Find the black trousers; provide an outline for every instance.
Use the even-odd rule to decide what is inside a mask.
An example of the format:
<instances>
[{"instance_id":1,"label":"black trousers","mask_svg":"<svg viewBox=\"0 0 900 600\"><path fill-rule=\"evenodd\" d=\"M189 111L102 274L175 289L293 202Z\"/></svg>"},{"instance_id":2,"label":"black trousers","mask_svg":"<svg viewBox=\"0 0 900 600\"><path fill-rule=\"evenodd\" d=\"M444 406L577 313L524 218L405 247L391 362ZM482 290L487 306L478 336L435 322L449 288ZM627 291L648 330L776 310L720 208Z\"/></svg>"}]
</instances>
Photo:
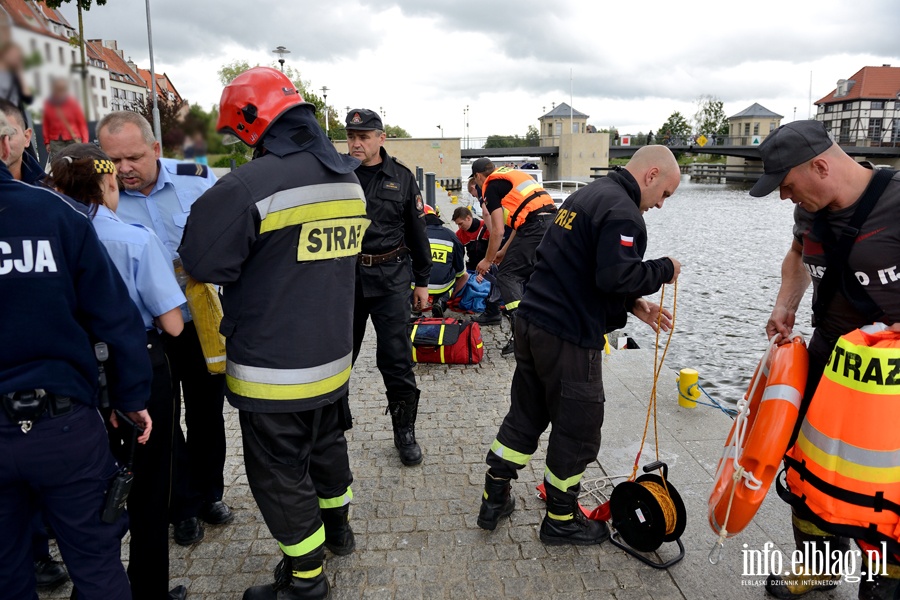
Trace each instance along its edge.
<instances>
[{"instance_id":1,"label":"black trousers","mask_svg":"<svg viewBox=\"0 0 900 600\"><path fill-rule=\"evenodd\" d=\"M148 333L153 376L150 399L147 408L153 422L152 434L146 445L137 444L134 453L133 471L135 475L127 505L131 538L129 546L130 556L127 570L134 600L156 600L167 597L169 586L169 556L168 513L172 483L172 457L176 410L172 390L171 372L162 346L162 338L153 331ZM111 430L116 455L120 462L125 461L131 444L130 430L121 424L118 429Z\"/></svg>"},{"instance_id":2,"label":"black trousers","mask_svg":"<svg viewBox=\"0 0 900 600\"><path fill-rule=\"evenodd\" d=\"M499 266L497 278L503 301L508 312L516 310L524 294L525 285L533 272L536 260L536 249L553 220L555 213L546 213L533 216L516 230L516 234Z\"/></svg>"},{"instance_id":3,"label":"black trousers","mask_svg":"<svg viewBox=\"0 0 900 600\"><path fill-rule=\"evenodd\" d=\"M119 468L110 450L106 429L102 418L96 409L76 403L74 410L58 417L37 419L27 435L0 410L0 505L0 595L4 598L36 598L31 546L32 516L38 505L42 507L48 524L54 531L62 555L80 599L94 600L129 599L131 595L128 579L120 559L121 540L128 526L125 514L113 524L103 523L100 518L110 482Z\"/></svg>"},{"instance_id":4,"label":"black trousers","mask_svg":"<svg viewBox=\"0 0 900 600\"><path fill-rule=\"evenodd\" d=\"M579 347L519 317L515 323L515 356L517 363L511 387L511 405L486 460L491 474L496 477L517 478L517 471L526 465L537 448L540 435L552 424L546 459L547 475L545 479L564 492L577 486L587 465L596 458L600 447L605 402L602 380L602 351Z\"/></svg>"},{"instance_id":5,"label":"black trousers","mask_svg":"<svg viewBox=\"0 0 900 600\"><path fill-rule=\"evenodd\" d=\"M314 428L316 411L293 413L259 413L240 411L239 415L242 433L245 465L249 486L272 535L279 543L285 553L291 556L306 555L320 547L324 541L324 532L320 512L320 499L326 502L347 495L352 479L347 452L347 444L341 424L341 401L322 408L318 427Z\"/></svg>"},{"instance_id":6,"label":"black trousers","mask_svg":"<svg viewBox=\"0 0 900 600\"><path fill-rule=\"evenodd\" d=\"M174 403L176 408L175 425L180 421L180 398L183 397L187 435L178 426L175 431L174 448L175 474L170 520L176 523L187 518L196 517L202 503L221 500L224 490L223 473L226 447L223 410L224 404L225 376L209 374L193 322L187 322L183 332L177 337L165 336L165 347L172 371Z\"/></svg>"},{"instance_id":7,"label":"black trousers","mask_svg":"<svg viewBox=\"0 0 900 600\"><path fill-rule=\"evenodd\" d=\"M354 340L353 363L358 356L365 334L367 320L371 316L376 334L376 364L382 376L386 389L389 402L395 398L399 400L410 397L417 391L416 380L413 370L411 342L407 328L410 312L410 295L408 291L402 291L383 296L373 297L364 297L357 286L355 299L353 333Z\"/></svg>"}]
</instances>

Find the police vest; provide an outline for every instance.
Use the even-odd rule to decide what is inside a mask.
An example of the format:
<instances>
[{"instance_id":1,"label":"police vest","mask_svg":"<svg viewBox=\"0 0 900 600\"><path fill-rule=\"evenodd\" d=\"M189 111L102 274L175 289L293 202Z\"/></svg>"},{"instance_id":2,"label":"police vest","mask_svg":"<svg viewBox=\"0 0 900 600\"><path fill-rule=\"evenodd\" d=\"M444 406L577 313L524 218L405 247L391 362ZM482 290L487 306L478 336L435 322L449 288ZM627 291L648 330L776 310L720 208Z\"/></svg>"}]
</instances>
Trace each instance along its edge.
<instances>
[{"instance_id":1,"label":"police vest","mask_svg":"<svg viewBox=\"0 0 900 600\"><path fill-rule=\"evenodd\" d=\"M517 229L522 225L530 214L548 205L555 205L549 194L537 181L526 174L511 168L504 167L496 170L484 180L483 189L485 196L490 182L497 180L506 180L512 184L512 189L501 201L505 225Z\"/></svg>"},{"instance_id":2,"label":"police vest","mask_svg":"<svg viewBox=\"0 0 900 600\"><path fill-rule=\"evenodd\" d=\"M841 337L833 350L800 430L796 443L785 456L789 497L785 497L800 513L825 531L878 544L883 540L894 553L900 551L900 396L900 333L884 331L875 333L856 330Z\"/></svg>"}]
</instances>

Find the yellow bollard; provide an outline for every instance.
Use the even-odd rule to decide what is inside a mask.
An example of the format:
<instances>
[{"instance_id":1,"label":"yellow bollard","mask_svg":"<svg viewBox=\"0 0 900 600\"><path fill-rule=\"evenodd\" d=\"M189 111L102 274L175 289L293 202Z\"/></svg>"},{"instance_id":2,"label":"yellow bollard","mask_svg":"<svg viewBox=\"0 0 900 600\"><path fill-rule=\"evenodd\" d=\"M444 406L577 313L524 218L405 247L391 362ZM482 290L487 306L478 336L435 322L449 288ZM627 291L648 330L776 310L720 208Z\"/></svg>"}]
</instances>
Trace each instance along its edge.
<instances>
[{"instance_id":1,"label":"yellow bollard","mask_svg":"<svg viewBox=\"0 0 900 600\"><path fill-rule=\"evenodd\" d=\"M696 408L697 402L701 395L699 388L699 372L693 369L685 368L681 370L677 379L679 395L678 401L679 405L685 408Z\"/></svg>"},{"instance_id":2,"label":"yellow bollard","mask_svg":"<svg viewBox=\"0 0 900 600\"><path fill-rule=\"evenodd\" d=\"M458 202L458 197L454 195L452 196L451 197L451 204L457 204Z\"/></svg>"}]
</instances>

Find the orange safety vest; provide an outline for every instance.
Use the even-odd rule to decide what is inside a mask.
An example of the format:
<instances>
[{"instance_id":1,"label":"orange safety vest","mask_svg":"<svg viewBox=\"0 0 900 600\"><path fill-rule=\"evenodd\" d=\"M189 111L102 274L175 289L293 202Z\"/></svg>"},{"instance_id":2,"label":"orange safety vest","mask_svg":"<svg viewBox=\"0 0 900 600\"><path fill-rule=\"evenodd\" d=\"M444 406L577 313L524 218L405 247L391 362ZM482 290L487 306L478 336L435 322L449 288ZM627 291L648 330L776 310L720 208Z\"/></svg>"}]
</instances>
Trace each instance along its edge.
<instances>
[{"instance_id":1,"label":"orange safety vest","mask_svg":"<svg viewBox=\"0 0 900 600\"><path fill-rule=\"evenodd\" d=\"M841 337L833 350L800 430L796 443L785 456L788 490L780 490L782 497L796 509L800 518L806 518L825 531L862 540L878 545L884 540L891 551L900 553L900 333L885 331L873 333L856 330Z\"/></svg>"},{"instance_id":2,"label":"orange safety vest","mask_svg":"<svg viewBox=\"0 0 900 600\"><path fill-rule=\"evenodd\" d=\"M532 212L549 205L554 205L553 199L545 189L534 179L525 173L507 167L503 167L496 170L486 178L483 186L483 196L486 196L489 183L496 180L506 180L512 184L512 189L501 201L505 225L517 230Z\"/></svg>"}]
</instances>

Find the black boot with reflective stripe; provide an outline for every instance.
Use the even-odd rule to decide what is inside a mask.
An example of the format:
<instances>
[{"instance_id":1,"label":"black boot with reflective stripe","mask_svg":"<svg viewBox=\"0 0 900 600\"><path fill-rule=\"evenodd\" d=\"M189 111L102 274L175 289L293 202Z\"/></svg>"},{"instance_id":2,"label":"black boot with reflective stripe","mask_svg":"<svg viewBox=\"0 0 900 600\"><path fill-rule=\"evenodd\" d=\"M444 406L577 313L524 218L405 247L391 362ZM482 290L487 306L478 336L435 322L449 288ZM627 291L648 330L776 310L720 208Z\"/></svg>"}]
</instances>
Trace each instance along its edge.
<instances>
[{"instance_id":1,"label":"black boot with reflective stripe","mask_svg":"<svg viewBox=\"0 0 900 600\"><path fill-rule=\"evenodd\" d=\"M547 512L541 524L539 535L542 542L549 545L593 545L602 543L609 538L609 530L605 523L586 518L578 506L577 498L580 485L575 485L564 493L545 480L545 489L547 497Z\"/></svg>"},{"instance_id":2,"label":"black boot with reflective stripe","mask_svg":"<svg viewBox=\"0 0 900 600\"><path fill-rule=\"evenodd\" d=\"M485 486L480 510L476 524L483 529L493 531L497 526L500 519L511 514L515 507L515 498L511 496L511 486L510 479L496 478L487 473L485 479Z\"/></svg>"},{"instance_id":3,"label":"black boot with reflective stripe","mask_svg":"<svg viewBox=\"0 0 900 600\"><path fill-rule=\"evenodd\" d=\"M406 395L401 399L389 397L388 411L391 415L394 434L394 442L397 449L402 463L407 466L420 464L424 458L415 438L415 424L420 391L416 389L414 393Z\"/></svg>"},{"instance_id":4,"label":"black boot with reflective stripe","mask_svg":"<svg viewBox=\"0 0 900 600\"><path fill-rule=\"evenodd\" d=\"M271 584L252 587L246 590L243 596L243 600L325 600L331 597L331 591L329 583L323 572L324 556L324 549L320 547L314 551L299 557L292 557L285 555L274 571L275 582Z\"/></svg>"},{"instance_id":5,"label":"black boot with reflective stripe","mask_svg":"<svg viewBox=\"0 0 900 600\"><path fill-rule=\"evenodd\" d=\"M325 529L325 545L333 554L341 556L348 555L355 549L355 536L349 522L349 505L334 508L321 509L321 516Z\"/></svg>"}]
</instances>

